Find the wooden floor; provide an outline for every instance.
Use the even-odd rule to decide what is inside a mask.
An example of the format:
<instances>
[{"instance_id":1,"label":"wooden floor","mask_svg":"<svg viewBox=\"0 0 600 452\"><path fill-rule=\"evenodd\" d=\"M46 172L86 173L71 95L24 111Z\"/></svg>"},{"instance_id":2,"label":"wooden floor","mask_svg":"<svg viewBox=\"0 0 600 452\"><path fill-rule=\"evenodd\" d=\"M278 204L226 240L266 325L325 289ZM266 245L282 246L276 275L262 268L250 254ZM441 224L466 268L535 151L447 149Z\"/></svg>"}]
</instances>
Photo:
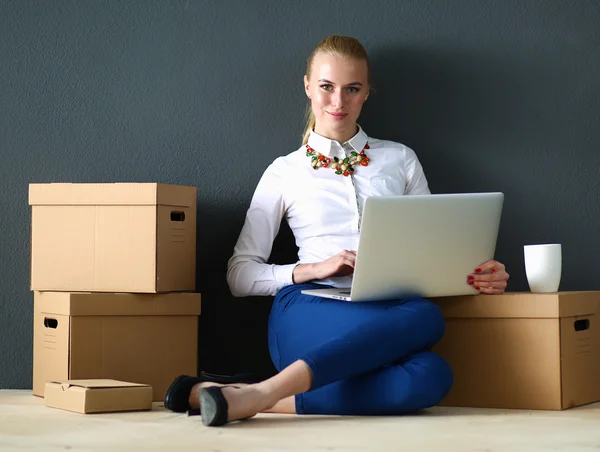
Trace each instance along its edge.
<instances>
[{"instance_id":1,"label":"wooden floor","mask_svg":"<svg viewBox=\"0 0 600 452\"><path fill-rule=\"evenodd\" d=\"M600 449L600 403L560 412L493 410L437 407L417 415L397 417L351 417L315 416L260 415L248 421L231 424L220 428L206 428L201 423L200 418L171 413L156 402L152 411L135 413L83 415L45 407L42 399L32 396L30 391L0 390L0 451L19 450L123 450L168 451L191 450L202 452L249 451L416 451L426 450L447 451L587 451Z\"/></svg>"}]
</instances>

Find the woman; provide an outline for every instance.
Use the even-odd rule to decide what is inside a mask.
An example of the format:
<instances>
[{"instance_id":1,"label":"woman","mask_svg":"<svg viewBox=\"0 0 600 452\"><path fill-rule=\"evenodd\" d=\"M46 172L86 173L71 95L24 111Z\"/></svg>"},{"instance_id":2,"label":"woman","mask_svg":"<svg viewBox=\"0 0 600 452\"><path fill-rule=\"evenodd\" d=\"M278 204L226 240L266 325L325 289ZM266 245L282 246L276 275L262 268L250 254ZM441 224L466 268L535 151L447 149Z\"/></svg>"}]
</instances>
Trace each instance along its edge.
<instances>
[{"instance_id":1,"label":"woman","mask_svg":"<svg viewBox=\"0 0 600 452\"><path fill-rule=\"evenodd\" d=\"M370 91L370 68L367 53L357 39L333 35L318 44L309 58L304 82L306 95L310 100L309 116L303 147L275 160L266 170L255 191L245 222L228 267L228 283L234 296L275 295L269 321L269 346L278 374L260 383L246 385L218 386L244 377L187 379L174 385L191 409L201 409L203 424L220 425L263 412L310 414L346 414L363 415L407 413L435 405L449 392L453 376L446 362L430 350L443 336L444 320L437 306L423 299L415 298L369 303L350 303L300 294L302 289L328 286L349 287L356 257L361 211L367 196L431 193L415 152L401 144L368 137L356 122ZM500 262L488 261L464 277L466 283L487 294L503 294L509 276ZM299 262L287 265L271 265L266 263L283 217L289 222L299 248Z\"/></svg>"}]
</instances>

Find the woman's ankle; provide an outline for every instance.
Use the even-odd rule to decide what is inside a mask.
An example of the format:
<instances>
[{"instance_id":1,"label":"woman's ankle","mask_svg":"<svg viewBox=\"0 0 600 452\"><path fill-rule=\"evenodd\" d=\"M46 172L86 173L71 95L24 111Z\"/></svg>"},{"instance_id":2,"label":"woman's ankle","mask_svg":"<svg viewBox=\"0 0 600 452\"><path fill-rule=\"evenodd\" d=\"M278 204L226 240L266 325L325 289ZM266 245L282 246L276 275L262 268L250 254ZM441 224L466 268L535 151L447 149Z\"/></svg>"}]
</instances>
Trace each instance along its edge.
<instances>
[{"instance_id":1,"label":"woman's ankle","mask_svg":"<svg viewBox=\"0 0 600 452\"><path fill-rule=\"evenodd\" d=\"M270 384L263 384L263 382L252 385L254 390L256 391L256 398L260 401L259 406L259 411L268 411L279 402L280 398L275 387L274 389Z\"/></svg>"},{"instance_id":2,"label":"woman's ankle","mask_svg":"<svg viewBox=\"0 0 600 452\"><path fill-rule=\"evenodd\" d=\"M188 401L191 408L193 409L197 409L200 407L199 396L199 392L201 387L201 383L196 383L192 388L190 392L189 399Z\"/></svg>"}]
</instances>

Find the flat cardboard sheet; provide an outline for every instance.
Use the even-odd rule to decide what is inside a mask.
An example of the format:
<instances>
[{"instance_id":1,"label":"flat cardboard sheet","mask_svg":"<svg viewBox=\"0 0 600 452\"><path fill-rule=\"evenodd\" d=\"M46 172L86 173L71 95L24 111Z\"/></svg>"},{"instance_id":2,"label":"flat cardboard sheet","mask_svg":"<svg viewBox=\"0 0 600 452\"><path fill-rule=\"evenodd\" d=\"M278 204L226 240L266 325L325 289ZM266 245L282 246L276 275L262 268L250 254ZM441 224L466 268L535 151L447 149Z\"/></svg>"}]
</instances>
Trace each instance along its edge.
<instances>
[{"instance_id":1,"label":"flat cardboard sheet","mask_svg":"<svg viewBox=\"0 0 600 452\"><path fill-rule=\"evenodd\" d=\"M93 413L152 410L152 388L146 385L107 379L91 379L89 380L73 380L51 381L47 382L45 388L45 406L86 414Z\"/></svg>"}]
</instances>

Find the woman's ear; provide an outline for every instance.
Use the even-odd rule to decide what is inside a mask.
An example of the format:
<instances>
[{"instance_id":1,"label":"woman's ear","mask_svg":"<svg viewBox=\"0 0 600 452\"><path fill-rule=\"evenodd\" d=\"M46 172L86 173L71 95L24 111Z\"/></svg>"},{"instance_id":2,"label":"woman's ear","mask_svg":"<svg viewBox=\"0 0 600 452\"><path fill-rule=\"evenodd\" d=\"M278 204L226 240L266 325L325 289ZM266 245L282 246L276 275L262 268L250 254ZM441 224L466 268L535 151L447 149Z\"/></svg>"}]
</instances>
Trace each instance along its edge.
<instances>
[{"instance_id":1,"label":"woman's ear","mask_svg":"<svg viewBox=\"0 0 600 452\"><path fill-rule=\"evenodd\" d=\"M304 84L305 92L308 98L310 99L309 85L307 76L305 74L304 79Z\"/></svg>"}]
</instances>

